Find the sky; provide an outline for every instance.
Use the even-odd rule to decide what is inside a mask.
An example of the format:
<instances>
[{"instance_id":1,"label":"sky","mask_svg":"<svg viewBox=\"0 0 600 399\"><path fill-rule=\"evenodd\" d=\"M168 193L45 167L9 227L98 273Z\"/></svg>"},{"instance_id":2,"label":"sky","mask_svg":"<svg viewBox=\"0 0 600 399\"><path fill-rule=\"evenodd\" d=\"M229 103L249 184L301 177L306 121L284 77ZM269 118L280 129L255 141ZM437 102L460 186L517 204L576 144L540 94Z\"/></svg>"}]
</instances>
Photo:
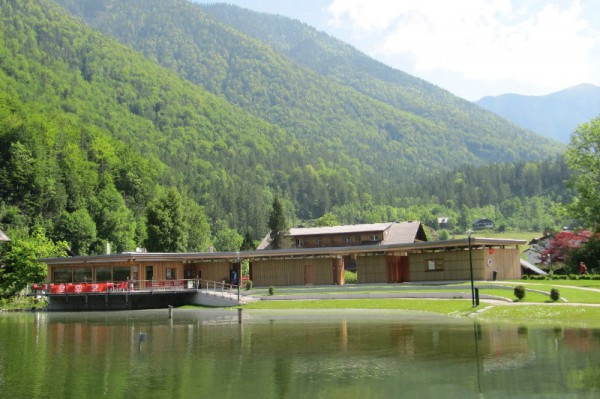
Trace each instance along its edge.
<instances>
[{"instance_id":1,"label":"sky","mask_svg":"<svg viewBox=\"0 0 600 399\"><path fill-rule=\"evenodd\" d=\"M600 84L600 24L593 22L600 21L600 1L594 0L294 0L194 0L200 2L225 2L253 10L286 16L302 21L343 41L385 64L430 82L468 100L475 101L485 96L512 93L527 95L545 95L583 83Z\"/></svg>"}]
</instances>

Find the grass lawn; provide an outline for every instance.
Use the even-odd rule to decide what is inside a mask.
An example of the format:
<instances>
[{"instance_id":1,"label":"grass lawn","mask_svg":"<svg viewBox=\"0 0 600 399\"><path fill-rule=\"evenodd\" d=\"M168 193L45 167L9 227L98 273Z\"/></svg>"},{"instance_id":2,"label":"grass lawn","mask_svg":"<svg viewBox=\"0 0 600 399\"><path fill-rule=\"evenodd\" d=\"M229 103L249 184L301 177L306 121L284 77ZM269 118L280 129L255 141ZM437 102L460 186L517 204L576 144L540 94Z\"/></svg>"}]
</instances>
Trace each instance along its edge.
<instances>
[{"instance_id":1,"label":"grass lawn","mask_svg":"<svg viewBox=\"0 0 600 399\"><path fill-rule=\"evenodd\" d=\"M260 301L247 304L242 307L245 309L392 309L422 311L432 312L440 314L467 314L472 312L471 301L467 300L396 299L321 299L319 300L282 300Z\"/></svg>"},{"instance_id":2,"label":"grass lawn","mask_svg":"<svg viewBox=\"0 0 600 399\"><path fill-rule=\"evenodd\" d=\"M600 307L586 306L586 304L600 304L600 292L578 289L578 287L600 289L600 281L594 280L551 280L530 281L526 280L498 281L498 285L509 286L505 288L499 287L486 288L492 283L482 282L478 283L481 296L485 294L506 298L510 301L516 300L512 289L517 285L524 285L527 289L525 298L517 304L486 304L484 298L478 308L472 308L470 299L419 299L379 298L355 299L277 300L277 295L292 295L311 292L310 290L298 288L283 290L276 289L274 299L267 301L259 301L242 306L246 309L393 309L432 312L437 314L464 317L470 316L477 320L498 322L537 323L591 327L600 327ZM420 290L412 287L407 290L399 290L395 285L376 287L341 287L338 291L328 289L312 291L329 295L355 293L420 292L436 292L430 286ZM442 285L439 291L452 292L469 292L469 283ZM559 289L561 296L573 304L561 302L552 304L548 295L536 291L549 292L553 288ZM263 292L259 289L255 296L262 296ZM576 303L583 304L578 307Z\"/></svg>"},{"instance_id":3,"label":"grass lawn","mask_svg":"<svg viewBox=\"0 0 600 399\"><path fill-rule=\"evenodd\" d=\"M550 306L528 305L520 306L496 306L476 315L476 319L480 320L497 322L504 321L518 323L532 323L551 324L575 326L582 328L600 328L600 307L580 306Z\"/></svg>"},{"instance_id":4,"label":"grass lawn","mask_svg":"<svg viewBox=\"0 0 600 399\"><path fill-rule=\"evenodd\" d=\"M480 295L484 294L502 297L515 302L516 298L512 289L486 289L479 289ZM526 295L521 302L542 303L550 302L549 295L542 294L537 292L530 291L526 291Z\"/></svg>"},{"instance_id":5,"label":"grass lawn","mask_svg":"<svg viewBox=\"0 0 600 399\"><path fill-rule=\"evenodd\" d=\"M558 289L562 298L566 299L569 302L587 304L600 304L600 292L580 289L576 287L589 288L600 290L600 280L516 280L499 282L500 284L513 286L522 285L529 290L536 290L548 292L553 288ZM527 302L532 293L528 290L525 298ZM480 292L486 291L482 289Z\"/></svg>"}]
</instances>

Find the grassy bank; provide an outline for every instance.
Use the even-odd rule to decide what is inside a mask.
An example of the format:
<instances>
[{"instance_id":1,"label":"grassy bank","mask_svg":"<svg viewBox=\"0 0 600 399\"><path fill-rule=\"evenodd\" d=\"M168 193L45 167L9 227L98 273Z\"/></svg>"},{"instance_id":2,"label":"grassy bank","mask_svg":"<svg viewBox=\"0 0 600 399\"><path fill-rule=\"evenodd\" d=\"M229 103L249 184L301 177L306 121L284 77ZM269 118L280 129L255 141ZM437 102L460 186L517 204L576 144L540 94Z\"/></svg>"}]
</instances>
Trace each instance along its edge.
<instances>
[{"instance_id":1,"label":"grassy bank","mask_svg":"<svg viewBox=\"0 0 600 399\"><path fill-rule=\"evenodd\" d=\"M7 299L5 298L0 299L0 311L32 310L36 310L43 309L47 308L47 303L45 299L37 299L33 297L20 296L16 296Z\"/></svg>"},{"instance_id":2,"label":"grassy bank","mask_svg":"<svg viewBox=\"0 0 600 399\"><path fill-rule=\"evenodd\" d=\"M334 289L330 287L318 288L275 288L275 294L267 301L260 301L244 305L243 309L392 309L430 312L442 315L461 317L470 317L484 321L526 323L537 323L600 328L600 305L600 281L566 281L562 280L533 282L518 280L498 282L494 284L487 282L476 283L480 290L480 294L503 298L506 302L487 302L482 298L480 306L473 309L470 299L416 299L392 298L352 298L352 294L379 294L405 292L446 292L468 293L467 298L470 296L470 283L446 284L438 287L424 286L420 289L414 286L396 285L338 287ZM339 295L341 299L318 299L302 300L302 293L319 293L325 295ZM516 304L513 290L516 285L523 285L527 289L525 298ZM553 287L559 289L562 300L557 303L552 303L548 294ZM255 290L254 295L258 297L268 295L267 290ZM284 296L288 299L277 300L277 296Z\"/></svg>"},{"instance_id":3,"label":"grassy bank","mask_svg":"<svg viewBox=\"0 0 600 399\"><path fill-rule=\"evenodd\" d=\"M472 308L470 300L442 300L420 299L329 299L327 300L300 300L262 301L244 305L243 308L248 310L259 309L287 310L296 309L371 309L404 310L428 312L449 316L462 317L470 317L481 321L538 324L546 324L592 328L600 328L600 307L586 306L576 306L549 304L489 305L483 301L478 308Z\"/></svg>"}]
</instances>

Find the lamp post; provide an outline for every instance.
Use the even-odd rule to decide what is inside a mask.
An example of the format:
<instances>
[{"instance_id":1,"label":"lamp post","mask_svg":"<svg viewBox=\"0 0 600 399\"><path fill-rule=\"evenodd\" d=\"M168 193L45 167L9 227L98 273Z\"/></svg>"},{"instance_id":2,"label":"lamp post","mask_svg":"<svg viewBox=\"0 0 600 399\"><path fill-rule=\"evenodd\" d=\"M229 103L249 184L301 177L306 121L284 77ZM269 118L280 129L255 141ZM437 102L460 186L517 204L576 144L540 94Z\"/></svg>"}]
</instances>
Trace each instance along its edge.
<instances>
[{"instance_id":1,"label":"lamp post","mask_svg":"<svg viewBox=\"0 0 600 399\"><path fill-rule=\"evenodd\" d=\"M472 305L474 308L475 304L475 291L474 286L473 267L472 256L471 237L472 233L473 235L473 230L469 229L468 229L466 233L468 238L469 261L470 269L470 281L471 285L472 301Z\"/></svg>"},{"instance_id":2,"label":"lamp post","mask_svg":"<svg viewBox=\"0 0 600 399\"><path fill-rule=\"evenodd\" d=\"M238 267L237 286L237 296L238 306L240 303L240 290L241 274L242 270L241 269L240 254L240 250L236 251L236 260Z\"/></svg>"}]
</instances>

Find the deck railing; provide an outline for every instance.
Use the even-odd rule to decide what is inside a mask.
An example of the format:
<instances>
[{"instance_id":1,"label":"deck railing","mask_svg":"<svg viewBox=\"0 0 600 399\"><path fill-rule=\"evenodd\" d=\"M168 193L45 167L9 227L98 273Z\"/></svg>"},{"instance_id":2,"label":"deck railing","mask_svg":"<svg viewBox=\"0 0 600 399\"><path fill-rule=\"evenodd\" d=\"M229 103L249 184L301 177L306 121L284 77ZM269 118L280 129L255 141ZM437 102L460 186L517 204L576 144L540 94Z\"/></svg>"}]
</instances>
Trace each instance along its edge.
<instances>
[{"instance_id":1,"label":"deck railing","mask_svg":"<svg viewBox=\"0 0 600 399\"><path fill-rule=\"evenodd\" d=\"M221 281L221 282L196 279L179 279L175 280L139 280L92 282L60 283L33 284L29 287L29 293L41 295L65 295L72 294L76 295L87 294L110 293L129 293L138 292L167 291L200 291L224 296L232 294L237 288L237 286Z\"/></svg>"}]
</instances>

